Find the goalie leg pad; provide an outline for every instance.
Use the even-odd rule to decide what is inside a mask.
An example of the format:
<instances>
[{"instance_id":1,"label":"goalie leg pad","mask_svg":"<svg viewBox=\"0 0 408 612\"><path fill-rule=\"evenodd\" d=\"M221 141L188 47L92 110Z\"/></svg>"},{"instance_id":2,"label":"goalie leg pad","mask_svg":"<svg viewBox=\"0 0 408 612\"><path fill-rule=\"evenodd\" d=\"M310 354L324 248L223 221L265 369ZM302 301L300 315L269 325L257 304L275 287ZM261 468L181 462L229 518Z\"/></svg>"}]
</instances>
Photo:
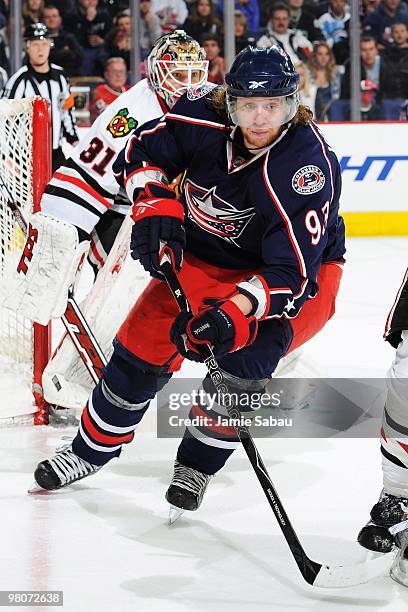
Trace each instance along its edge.
<instances>
[{"instance_id":1,"label":"goalie leg pad","mask_svg":"<svg viewBox=\"0 0 408 612\"><path fill-rule=\"evenodd\" d=\"M156 394L158 390L164 386L172 375L168 374L161 375L147 371L142 371L115 352L104 371L103 377L93 391L83 411L78 432L73 442L73 451L83 459L97 465L103 465L111 459L120 455L123 444L131 442L134 436L134 430L143 417L149 405L150 401Z\"/></svg>"},{"instance_id":2,"label":"goalie leg pad","mask_svg":"<svg viewBox=\"0 0 408 612\"><path fill-rule=\"evenodd\" d=\"M17 272L12 273L14 280L8 290L8 294L3 304L7 308L11 309L35 322L45 325L52 319L61 317L65 311L67 305L68 289L72 284L81 258L88 249L89 244L86 240L80 243L76 227L49 215L40 212L32 215L29 227L27 240L21 257L17 267Z\"/></svg>"}]
</instances>

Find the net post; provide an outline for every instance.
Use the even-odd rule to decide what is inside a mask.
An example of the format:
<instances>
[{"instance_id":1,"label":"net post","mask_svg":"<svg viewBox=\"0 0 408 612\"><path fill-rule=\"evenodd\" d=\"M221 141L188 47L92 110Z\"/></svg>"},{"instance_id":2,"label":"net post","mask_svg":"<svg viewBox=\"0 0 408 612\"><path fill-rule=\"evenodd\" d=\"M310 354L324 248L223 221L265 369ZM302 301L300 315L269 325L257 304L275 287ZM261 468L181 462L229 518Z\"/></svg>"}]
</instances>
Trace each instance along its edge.
<instances>
[{"instance_id":1,"label":"net post","mask_svg":"<svg viewBox=\"0 0 408 612\"><path fill-rule=\"evenodd\" d=\"M45 99L35 98L33 102L33 122L32 126L33 132L32 171L33 212L38 212L40 208L41 197L52 175L52 164L51 129L49 103ZM34 323L33 360L33 393L37 410L34 416L34 425L48 424L48 407L43 395L42 382L42 374L51 356L51 324L44 326Z\"/></svg>"}]
</instances>

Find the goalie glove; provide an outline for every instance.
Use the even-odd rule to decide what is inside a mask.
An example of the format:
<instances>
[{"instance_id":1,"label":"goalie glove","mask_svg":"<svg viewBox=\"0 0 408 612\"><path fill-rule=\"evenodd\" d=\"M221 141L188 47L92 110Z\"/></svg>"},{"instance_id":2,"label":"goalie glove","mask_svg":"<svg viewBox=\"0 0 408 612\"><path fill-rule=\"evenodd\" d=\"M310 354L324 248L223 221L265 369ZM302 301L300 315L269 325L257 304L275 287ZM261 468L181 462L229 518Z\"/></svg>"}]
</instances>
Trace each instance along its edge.
<instances>
[{"instance_id":1,"label":"goalie glove","mask_svg":"<svg viewBox=\"0 0 408 612\"><path fill-rule=\"evenodd\" d=\"M220 357L227 353L237 351L251 344L255 340L259 322L252 316L248 317L244 315L238 306L230 300L216 301L213 305L202 310L194 316L190 312L183 311L176 317L170 332L170 339L176 346L180 354L190 360L201 362L202 358L199 353L199 345L208 344L212 347L215 357Z\"/></svg>"},{"instance_id":2,"label":"goalie glove","mask_svg":"<svg viewBox=\"0 0 408 612\"><path fill-rule=\"evenodd\" d=\"M160 251L164 242L168 245L172 254L172 265L175 270L180 270L182 263L183 251L186 242L184 224L184 209L182 204L176 199L176 195L172 189L158 183L146 183L142 197L134 203L131 216L134 222L130 246L132 258L139 260L144 269L153 277L162 280L163 276L160 271Z\"/></svg>"},{"instance_id":3,"label":"goalie glove","mask_svg":"<svg viewBox=\"0 0 408 612\"><path fill-rule=\"evenodd\" d=\"M45 325L52 319L61 317L66 309L69 289L73 282L82 257L88 250L89 246L88 235L81 230L82 237L86 238L81 241L76 227L45 213L39 212L31 216L26 242L16 270L14 261L10 276L13 280L7 290L7 296L2 305L40 324Z\"/></svg>"}]
</instances>

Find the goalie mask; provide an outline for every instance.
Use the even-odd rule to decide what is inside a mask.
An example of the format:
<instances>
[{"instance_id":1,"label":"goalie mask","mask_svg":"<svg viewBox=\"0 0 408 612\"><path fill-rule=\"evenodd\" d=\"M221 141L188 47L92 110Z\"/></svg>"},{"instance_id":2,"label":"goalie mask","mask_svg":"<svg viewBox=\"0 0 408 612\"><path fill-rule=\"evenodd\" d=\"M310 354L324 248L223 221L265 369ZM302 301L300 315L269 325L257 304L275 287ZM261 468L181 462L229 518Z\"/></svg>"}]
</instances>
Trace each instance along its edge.
<instances>
[{"instance_id":1,"label":"goalie mask","mask_svg":"<svg viewBox=\"0 0 408 612\"><path fill-rule=\"evenodd\" d=\"M189 36L182 30L176 30L171 34L162 36L153 47L147 59L147 71L151 85L154 89L165 101L169 107L173 106L179 97L192 87L199 87L206 83L208 72L208 62L205 58L205 52L194 39Z\"/></svg>"}]
</instances>

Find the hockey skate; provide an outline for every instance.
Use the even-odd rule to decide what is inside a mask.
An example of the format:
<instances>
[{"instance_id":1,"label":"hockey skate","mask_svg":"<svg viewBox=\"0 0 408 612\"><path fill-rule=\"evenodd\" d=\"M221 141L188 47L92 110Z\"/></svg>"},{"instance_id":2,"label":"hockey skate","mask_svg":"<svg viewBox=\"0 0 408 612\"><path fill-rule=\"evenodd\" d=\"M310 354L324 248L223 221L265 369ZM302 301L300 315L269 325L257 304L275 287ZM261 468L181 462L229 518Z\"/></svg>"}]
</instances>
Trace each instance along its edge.
<instances>
[{"instance_id":1,"label":"hockey skate","mask_svg":"<svg viewBox=\"0 0 408 612\"><path fill-rule=\"evenodd\" d=\"M405 521L405 526L404 523L397 525L401 529L396 533L394 534L396 543L399 548L398 553L392 565L390 572L391 578L404 586L408 587L408 521ZM392 532L393 528L391 528Z\"/></svg>"},{"instance_id":2,"label":"hockey skate","mask_svg":"<svg viewBox=\"0 0 408 612\"><path fill-rule=\"evenodd\" d=\"M372 551L380 553L386 553L390 552L394 549L395 545L399 545L401 539L396 535L400 533L400 527L404 528L404 523L407 522L405 529L408 529L408 498L394 495L383 489L378 502L373 507L371 511L371 519L361 530L358 535L358 542L364 547Z\"/></svg>"},{"instance_id":3,"label":"hockey skate","mask_svg":"<svg viewBox=\"0 0 408 612\"><path fill-rule=\"evenodd\" d=\"M204 494L211 478L211 476L189 467L183 465L176 460L174 464L174 472L172 480L168 489L165 495L166 499L170 505L169 518L169 524L173 523L182 515L185 510L194 511L198 509L201 504Z\"/></svg>"},{"instance_id":4,"label":"hockey skate","mask_svg":"<svg viewBox=\"0 0 408 612\"><path fill-rule=\"evenodd\" d=\"M55 427L77 427L79 424L79 418L72 409L59 406L55 405L49 405L49 424Z\"/></svg>"},{"instance_id":5,"label":"hockey skate","mask_svg":"<svg viewBox=\"0 0 408 612\"><path fill-rule=\"evenodd\" d=\"M33 493L45 491L53 491L64 487L97 472L103 466L97 466L86 461L77 456L72 450L71 442L58 449L54 457L39 463L34 473L35 482L33 486L29 489L29 493Z\"/></svg>"}]
</instances>

